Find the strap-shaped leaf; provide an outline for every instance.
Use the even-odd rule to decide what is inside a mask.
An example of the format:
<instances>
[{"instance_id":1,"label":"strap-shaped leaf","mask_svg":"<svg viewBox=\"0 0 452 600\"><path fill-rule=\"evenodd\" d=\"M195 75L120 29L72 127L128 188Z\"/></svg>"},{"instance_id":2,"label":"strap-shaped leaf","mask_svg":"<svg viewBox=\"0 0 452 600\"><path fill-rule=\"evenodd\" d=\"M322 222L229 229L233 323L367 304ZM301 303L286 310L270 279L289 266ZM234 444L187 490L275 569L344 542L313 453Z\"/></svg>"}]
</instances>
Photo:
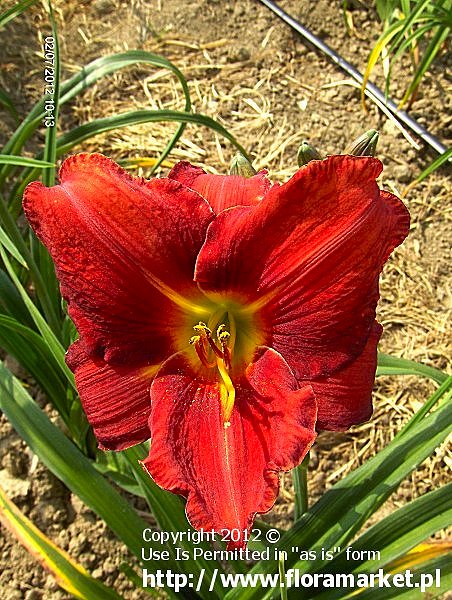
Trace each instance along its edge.
<instances>
[{"instance_id":1,"label":"strap-shaped leaf","mask_svg":"<svg viewBox=\"0 0 452 600\"><path fill-rule=\"evenodd\" d=\"M82 142L99 134L123 127L145 123L158 122L168 122L191 123L207 127L220 134L233 144L244 156L248 156L245 150L234 137L218 122L207 115L169 110L136 110L116 115L97 119L73 129L59 137L57 143L57 156L60 157ZM11 198L16 198L15 202L12 206L12 210L17 210L17 201L21 199L23 191L29 182L39 177L39 169L29 171L18 183L11 194Z\"/></svg>"},{"instance_id":2,"label":"strap-shaped leaf","mask_svg":"<svg viewBox=\"0 0 452 600\"><path fill-rule=\"evenodd\" d=\"M448 375L440 370L418 362L388 355L383 353L378 353L377 376L386 375L416 375L431 378L439 384L443 383L447 379Z\"/></svg>"},{"instance_id":3,"label":"strap-shaped leaf","mask_svg":"<svg viewBox=\"0 0 452 600\"><path fill-rule=\"evenodd\" d=\"M49 349L46 343L38 333L9 316L0 314L0 346L16 359L33 377L58 411L64 421L72 432L66 400L67 389L59 367Z\"/></svg>"},{"instance_id":4,"label":"strap-shaped leaf","mask_svg":"<svg viewBox=\"0 0 452 600\"><path fill-rule=\"evenodd\" d=\"M31 316L44 341L48 344L49 349L63 373L65 374L70 385L75 388L74 378L72 373L67 366L65 362L65 351L61 344L27 293L16 274L2 246L0 244L0 255L8 272Z\"/></svg>"},{"instance_id":5,"label":"strap-shaped leaf","mask_svg":"<svg viewBox=\"0 0 452 600\"><path fill-rule=\"evenodd\" d=\"M373 526L352 543L354 558L351 562L346 548L322 569L320 573L370 573L382 568L387 572L399 572L413 568L417 564L450 552L452 544L425 544L416 552L409 552L434 533L452 524L452 506L450 500L452 496L452 483L439 489L424 495L397 510ZM328 588L322 592L321 589L310 591L310 596L314 596L320 600L335 600L343 597L345 590ZM366 560L369 555L372 559Z\"/></svg>"},{"instance_id":6,"label":"strap-shaped leaf","mask_svg":"<svg viewBox=\"0 0 452 600\"><path fill-rule=\"evenodd\" d=\"M68 553L58 547L33 524L7 497L4 491L0 486L0 521L41 564L48 571L52 574L59 586L76 598L83 600L119 600L122 598L115 591L90 576L86 570L72 559Z\"/></svg>"},{"instance_id":7,"label":"strap-shaped leaf","mask_svg":"<svg viewBox=\"0 0 452 600\"><path fill-rule=\"evenodd\" d=\"M0 164L20 166L28 167L32 167L47 168L54 167L54 163L43 160L19 156L0 154Z\"/></svg>"},{"instance_id":8,"label":"strap-shaped leaf","mask_svg":"<svg viewBox=\"0 0 452 600\"><path fill-rule=\"evenodd\" d=\"M0 14L0 28L4 27L8 22L18 16L22 13L28 8L32 5L36 3L37 0L21 0L11 7L11 8Z\"/></svg>"},{"instance_id":9,"label":"strap-shaped leaf","mask_svg":"<svg viewBox=\"0 0 452 600\"><path fill-rule=\"evenodd\" d=\"M190 111L190 104L188 86L184 77L177 67L163 57L149 52L138 50L129 50L131 51L111 55L94 60L69 79L61 84L59 102L60 106L64 104L95 83L98 79L124 68L141 64L147 64L167 69L173 73L180 82L186 101L185 110ZM18 154L26 142L41 123L45 114L44 105L44 99L41 99L24 119L8 141L3 150L3 154ZM9 166L4 166L0 171L0 185L4 180L11 171Z\"/></svg>"},{"instance_id":10,"label":"strap-shaped leaf","mask_svg":"<svg viewBox=\"0 0 452 600\"><path fill-rule=\"evenodd\" d=\"M46 87L46 100L51 103L52 109L50 122L45 119L47 128L46 127L45 143L43 156L44 160L55 165L57 153L57 129L59 113L60 81L60 58L58 32L51 1L48 5L49 20L51 24L53 41L52 48L53 59L50 64L52 64L53 81L52 85ZM36 289L36 296L40 305L46 300L52 305L52 314L56 314L60 324L63 318L60 308L61 300L58 283L53 262L46 248L37 239L35 235L31 233L30 242L30 249L33 257L39 268L44 284L44 290ZM56 173L55 166L42 172L42 183L49 187L54 185Z\"/></svg>"},{"instance_id":11,"label":"strap-shaped leaf","mask_svg":"<svg viewBox=\"0 0 452 600\"><path fill-rule=\"evenodd\" d=\"M141 558L142 537L143 531L149 525L141 519L128 503L93 466L77 447L56 427L36 404L20 383L0 361L0 407L14 427L30 448L49 469L74 493L89 507L105 521L107 525L126 545L135 556ZM167 561L157 560L146 561L145 565L148 569L177 570L177 564L171 559ZM162 549L160 545L150 543L155 550ZM166 592L175 596L169 587Z\"/></svg>"},{"instance_id":12,"label":"strap-shaped leaf","mask_svg":"<svg viewBox=\"0 0 452 600\"><path fill-rule=\"evenodd\" d=\"M410 588L406 587L377 587L364 589L357 596L352 592L341 598L355 598L358 600L388 600L395 597L405 600L432 600L436 598L447 598L444 594L452 589L452 562L449 554L423 563L411 570L413 587ZM432 576L429 581L425 577ZM427 587L426 582L431 582ZM422 586L424 582L425 590Z\"/></svg>"},{"instance_id":13,"label":"strap-shaped leaf","mask_svg":"<svg viewBox=\"0 0 452 600\"><path fill-rule=\"evenodd\" d=\"M0 243L23 267L28 268L28 266L26 262L16 247L2 227L0 225Z\"/></svg>"}]
</instances>

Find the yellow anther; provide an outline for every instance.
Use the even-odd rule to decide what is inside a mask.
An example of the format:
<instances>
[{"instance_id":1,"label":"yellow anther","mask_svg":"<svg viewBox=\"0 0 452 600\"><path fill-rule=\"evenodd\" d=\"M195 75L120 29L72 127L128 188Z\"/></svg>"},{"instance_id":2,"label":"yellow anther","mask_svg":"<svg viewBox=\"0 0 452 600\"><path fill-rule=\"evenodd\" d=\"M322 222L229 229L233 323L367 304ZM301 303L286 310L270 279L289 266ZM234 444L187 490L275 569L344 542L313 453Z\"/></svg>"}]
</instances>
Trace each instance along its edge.
<instances>
[{"instance_id":1,"label":"yellow anther","mask_svg":"<svg viewBox=\"0 0 452 600\"><path fill-rule=\"evenodd\" d=\"M191 345L195 344L200 341L200 336L196 335L197 336L192 336L189 341L189 342Z\"/></svg>"},{"instance_id":2,"label":"yellow anther","mask_svg":"<svg viewBox=\"0 0 452 600\"><path fill-rule=\"evenodd\" d=\"M196 331L198 331L207 335L211 335L211 331L204 322L199 322L198 325L196 325L192 328Z\"/></svg>"}]
</instances>

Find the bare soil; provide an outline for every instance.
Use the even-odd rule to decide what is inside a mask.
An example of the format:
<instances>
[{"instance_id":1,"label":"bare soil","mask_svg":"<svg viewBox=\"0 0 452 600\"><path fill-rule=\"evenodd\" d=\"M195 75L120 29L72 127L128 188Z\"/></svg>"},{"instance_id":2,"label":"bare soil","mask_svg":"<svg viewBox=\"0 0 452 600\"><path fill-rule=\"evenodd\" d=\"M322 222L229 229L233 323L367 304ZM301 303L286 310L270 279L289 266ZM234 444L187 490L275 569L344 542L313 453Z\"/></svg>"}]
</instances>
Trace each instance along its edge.
<instances>
[{"instance_id":1,"label":"bare soil","mask_svg":"<svg viewBox=\"0 0 452 600\"><path fill-rule=\"evenodd\" d=\"M195 109L219 120L251 153L256 168L268 167L272 179L283 181L296 171L296 148L306 138L325 154L339 153L360 133L373 127L381 132L378 154L386 167L380 184L398 195L436 155L421 143L419 150L369 101L367 114L362 111L359 92L341 71L311 49L257 1L223 2L219 0L181 1L54 0L60 32L64 79L98 56L140 47L164 55L178 66L188 79ZM447 370L450 353L450 296L448 263L450 240L450 183L444 168L410 191L405 200L413 217L410 237L389 261L382 276L379 318L385 328L380 350ZM41 465L4 418L0 430L0 482L14 502L52 539L94 575L115 588L127 599L144 598L118 570L122 559L132 560L102 522ZM375 384L375 412L372 420L345 433L321 433L313 449L309 470L309 487L312 503L336 481L385 446L392 437L435 389L434 383L414 377L380 377ZM138 108L183 108L184 100L176 81L165 71L138 67L104 78L62 110L60 127L63 132L89 120ZM0 32L2 47L0 83L14 98L20 114L25 114L42 93L41 39L51 32L48 19L39 5ZM381 30L372 2L349 2L354 28L349 34L342 19L342 1L284 0L281 6L363 71L369 50ZM65 599L69 597L3 528L0 540L0 591L3 600ZM443 52L425 78L410 114L447 144L451 138L450 89ZM117 159L158 156L175 127L165 123L125 128L87 142L77 150L97 150ZM189 125L169 161L187 159L214 172L226 173L234 148L209 130ZM376 515L376 520L445 481L451 461L445 444L404 483ZM293 490L290 474L282 477L282 492L274 508L265 518L284 527L290 524L293 512ZM390 94L400 99L410 77L410 60L405 58L395 71ZM7 114L0 124L0 137L7 139L14 127ZM20 378L27 376L10 357L8 364ZM37 401L56 418L45 398L36 391ZM43 144L43 131L36 137L36 145ZM382 86L381 71L376 70L377 82ZM146 512L146 506L137 501L137 509ZM2 10L14 3L2 1Z\"/></svg>"}]
</instances>

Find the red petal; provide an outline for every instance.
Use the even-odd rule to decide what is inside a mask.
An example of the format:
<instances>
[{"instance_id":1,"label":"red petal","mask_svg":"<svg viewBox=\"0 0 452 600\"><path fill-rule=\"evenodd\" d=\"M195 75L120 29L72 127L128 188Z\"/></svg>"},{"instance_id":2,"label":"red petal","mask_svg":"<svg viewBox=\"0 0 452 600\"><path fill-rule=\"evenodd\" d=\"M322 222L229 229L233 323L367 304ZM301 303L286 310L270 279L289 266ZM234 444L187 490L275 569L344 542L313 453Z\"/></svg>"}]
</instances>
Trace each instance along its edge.
<instances>
[{"instance_id":1,"label":"red petal","mask_svg":"<svg viewBox=\"0 0 452 600\"><path fill-rule=\"evenodd\" d=\"M301 461L315 439L316 403L310 386L300 388L286 363L278 353L268 348L260 348L240 381L236 383L236 397L229 427L225 428L220 406L220 394L218 380L208 380L194 373L183 353L172 356L162 367L151 386L152 409L150 424L152 439L150 454L143 464L159 486L188 498L186 510L187 516L194 527L209 530L236 530L241 532L239 542L230 546L244 547L244 531L251 529L255 514L268 511L274 503L279 489L278 471L291 469Z\"/></svg>"},{"instance_id":2,"label":"red petal","mask_svg":"<svg viewBox=\"0 0 452 600\"><path fill-rule=\"evenodd\" d=\"M368 157L333 156L323 161L315 161L300 169L289 182L278 188L273 188L258 206L232 209L219 215L209 227L206 240L198 258L195 275L205 291L234 293L250 302L265 298L265 307L260 314L267 326L266 344L280 352L300 379L327 375L349 363L363 351L375 318L375 309L378 297L378 276L389 253L408 235L409 215L402 203L393 195L379 191L375 181L381 170L381 161Z\"/></svg>"},{"instance_id":3,"label":"red petal","mask_svg":"<svg viewBox=\"0 0 452 600\"><path fill-rule=\"evenodd\" d=\"M253 205L258 203L270 189L272 183L266 178L267 171L263 170L250 178L230 175L229 176L208 174L200 167L196 167L185 161L182 161L175 165L169 174L169 178L177 180L186 186L196 191L208 201L215 213L219 213L225 209L242 205Z\"/></svg>"},{"instance_id":4,"label":"red petal","mask_svg":"<svg viewBox=\"0 0 452 600\"><path fill-rule=\"evenodd\" d=\"M100 359L91 359L84 350L81 342L77 341L70 348L66 358L69 367L74 371L77 386L83 407L90 423L93 427L100 448L105 450L121 450L150 438L148 423L151 408L150 393L150 385L153 375L157 370L158 366L153 368L148 366L131 368L122 366L110 366Z\"/></svg>"},{"instance_id":5,"label":"red petal","mask_svg":"<svg viewBox=\"0 0 452 600\"><path fill-rule=\"evenodd\" d=\"M99 154L81 154L72 156L65 161L60 172L60 185L48 189L37 182L30 184L25 191L24 207L27 217L38 236L48 248L55 262L63 296L68 300L69 312L89 353L103 358L108 361L159 362L175 351L170 339L174 323L180 322L182 296L198 293L192 280L195 260L212 213L205 200L177 182L166 179L155 179L149 182L132 177L112 161Z\"/></svg>"},{"instance_id":6,"label":"red petal","mask_svg":"<svg viewBox=\"0 0 452 600\"><path fill-rule=\"evenodd\" d=\"M328 377L309 381L314 390L318 405L317 430L346 430L352 425L367 421L372 416L372 391L377 363L377 346L382 330L382 326L375 322L367 343L361 355L348 366Z\"/></svg>"}]
</instances>

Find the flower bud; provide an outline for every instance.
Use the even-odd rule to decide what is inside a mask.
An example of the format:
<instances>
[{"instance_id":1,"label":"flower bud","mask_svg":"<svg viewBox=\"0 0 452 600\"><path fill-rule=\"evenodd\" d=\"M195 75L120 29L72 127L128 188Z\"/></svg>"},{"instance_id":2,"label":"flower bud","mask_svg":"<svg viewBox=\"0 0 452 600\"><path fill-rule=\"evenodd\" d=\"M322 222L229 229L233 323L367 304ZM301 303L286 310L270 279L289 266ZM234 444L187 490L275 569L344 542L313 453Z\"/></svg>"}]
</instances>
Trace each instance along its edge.
<instances>
[{"instance_id":1,"label":"flower bud","mask_svg":"<svg viewBox=\"0 0 452 600\"><path fill-rule=\"evenodd\" d=\"M374 156L379 137L379 132L373 129L367 131L355 140L344 150L343 154L346 154L356 156Z\"/></svg>"},{"instance_id":2,"label":"flower bud","mask_svg":"<svg viewBox=\"0 0 452 600\"><path fill-rule=\"evenodd\" d=\"M307 141L303 141L300 146L298 150L297 156L298 166L300 167L307 164L313 160L321 160L322 158L319 152L311 145Z\"/></svg>"},{"instance_id":3,"label":"flower bud","mask_svg":"<svg viewBox=\"0 0 452 600\"><path fill-rule=\"evenodd\" d=\"M256 174L256 170L252 166L250 162L240 153L237 153L232 160L230 165L229 174L241 176L246 178L250 178Z\"/></svg>"}]
</instances>

